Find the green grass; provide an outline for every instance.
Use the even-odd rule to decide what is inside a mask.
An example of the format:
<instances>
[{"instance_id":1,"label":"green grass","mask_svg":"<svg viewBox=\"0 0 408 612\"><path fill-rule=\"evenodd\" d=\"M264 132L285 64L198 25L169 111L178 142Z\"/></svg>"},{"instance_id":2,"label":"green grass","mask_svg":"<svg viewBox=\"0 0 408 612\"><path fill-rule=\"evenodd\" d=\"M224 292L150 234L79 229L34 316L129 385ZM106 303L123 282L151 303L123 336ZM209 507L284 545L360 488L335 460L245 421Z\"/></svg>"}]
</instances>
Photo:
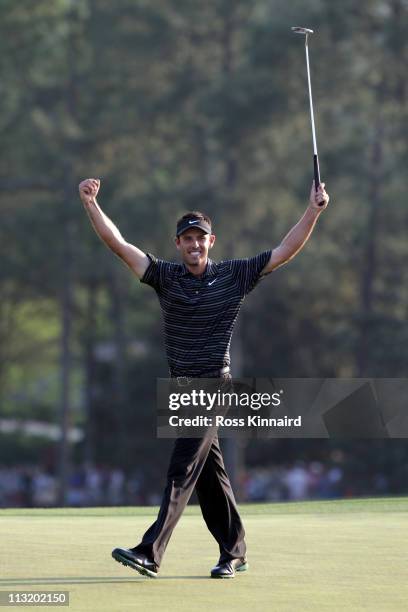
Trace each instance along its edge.
<instances>
[{"instance_id":1,"label":"green grass","mask_svg":"<svg viewBox=\"0 0 408 612\"><path fill-rule=\"evenodd\" d=\"M390 611L407 610L408 594L408 498L397 498L282 504L248 504L240 507L246 530L250 570L229 581L209 580L209 571L218 559L217 545L207 530L197 507L188 507L177 527L170 542L157 580L146 579L111 559L111 550L117 546L134 546L155 517L158 508L121 508L0 510L0 590L69 590L71 611L108 611L141 610L189 612L197 610L272 611Z\"/></svg>"}]
</instances>

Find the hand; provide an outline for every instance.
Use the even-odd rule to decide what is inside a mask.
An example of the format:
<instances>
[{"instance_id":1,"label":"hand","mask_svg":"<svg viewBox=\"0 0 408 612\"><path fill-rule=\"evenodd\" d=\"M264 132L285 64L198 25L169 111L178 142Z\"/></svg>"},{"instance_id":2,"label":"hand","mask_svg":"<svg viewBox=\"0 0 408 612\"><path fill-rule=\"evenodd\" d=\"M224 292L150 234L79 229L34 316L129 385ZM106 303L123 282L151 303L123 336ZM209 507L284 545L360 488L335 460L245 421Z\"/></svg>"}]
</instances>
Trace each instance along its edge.
<instances>
[{"instance_id":1,"label":"hand","mask_svg":"<svg viewBox=\"0 0 408 612\"><path fill-rule=\"evenodd\" d=\"M86 179L79 184L79 191L80 197L84 205L90 204L94 202L100 187L100 179Z\"/></svg>"},{"instance_id":2,"label":"hand","mask_svg":"<svg viewBox=\"0 0 408 612\"><path fill-rule=\"evenodd\" d=\"M325 183L319 184L317 192L315 189L315 184L313 180L310 196L309 203L310 207L316 210L322 211L326 208L329 202L329 196L325 190Z\"/></svg>"}]
</instances>

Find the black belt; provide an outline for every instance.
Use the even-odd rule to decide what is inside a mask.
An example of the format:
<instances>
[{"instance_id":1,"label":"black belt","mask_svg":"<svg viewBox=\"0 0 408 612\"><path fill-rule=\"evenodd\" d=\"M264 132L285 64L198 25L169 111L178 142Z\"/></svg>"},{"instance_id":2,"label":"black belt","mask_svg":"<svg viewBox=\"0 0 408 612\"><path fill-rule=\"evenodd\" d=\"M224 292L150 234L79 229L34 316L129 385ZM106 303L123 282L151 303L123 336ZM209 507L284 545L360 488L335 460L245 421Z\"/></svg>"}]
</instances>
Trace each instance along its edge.
<instances>
[{"instance_id":1,"label":"black belt","mask_svg":"<svg viewBox=\"0 0 408 612\"><path fill-rule=\"evenodd\" d=\"M222 368L217 370L207 372L203 372L199 375L195 377L181 376L175 376L172 378L176 378L178 386L186 386L190 384L195 378L216 378L221 377L225 374L230 372L230 366L226 366Z\"/></svg>"}]
</instances>

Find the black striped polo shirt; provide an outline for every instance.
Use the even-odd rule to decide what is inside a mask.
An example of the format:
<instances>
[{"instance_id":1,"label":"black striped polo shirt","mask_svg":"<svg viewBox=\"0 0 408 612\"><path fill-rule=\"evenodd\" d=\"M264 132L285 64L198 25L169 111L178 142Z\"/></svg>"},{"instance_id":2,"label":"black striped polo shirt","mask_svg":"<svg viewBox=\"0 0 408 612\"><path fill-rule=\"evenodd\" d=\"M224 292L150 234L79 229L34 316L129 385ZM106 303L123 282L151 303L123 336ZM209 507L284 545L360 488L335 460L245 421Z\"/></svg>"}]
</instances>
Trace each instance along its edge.
<instances>
[{"instance_id":1,"label":"black striped polo shirt","mask_svg":"<svg viewBox=\"0 0 408 612\"><path fill-rule=\"evenodd\" d=\"M205 272L199 277L190 273L184 263L174 263L158 259L154 255L147 253L150 263L141 281L154 288L158 296L163 314L166 352L171 376L201 376L230 364L230 343L234 325L244 298L255 286L262 277L260 273L270 259L272 251L267 250L251 258L228 260L216 263L208 258Z\"/></svg>"}]
</instances>

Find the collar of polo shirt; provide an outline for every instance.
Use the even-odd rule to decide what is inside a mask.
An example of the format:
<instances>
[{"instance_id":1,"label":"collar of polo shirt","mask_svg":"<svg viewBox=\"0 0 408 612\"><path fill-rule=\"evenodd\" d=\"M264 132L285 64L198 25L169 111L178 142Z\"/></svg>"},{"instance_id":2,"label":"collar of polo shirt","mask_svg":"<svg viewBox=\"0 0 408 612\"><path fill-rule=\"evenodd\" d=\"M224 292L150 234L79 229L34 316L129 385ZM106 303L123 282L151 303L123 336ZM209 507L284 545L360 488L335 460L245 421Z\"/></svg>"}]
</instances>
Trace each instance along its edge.
<instances>
[{"instance_id":1,"label":"collar of polo shirt","mask_svg":"<svg viewBox=\"0 0 408 612\"><path fill-rule=\"evenodd\" d=\"M199 278L203 278L210 277L214 276L216 273L216 266L213 261L209 258L207 260L207 264L206 268L204 272ZM191 273L188 269L184 263L182 263L182 267L183 269L181 275L184 276Z\"/></svg>"}]
</instances>

